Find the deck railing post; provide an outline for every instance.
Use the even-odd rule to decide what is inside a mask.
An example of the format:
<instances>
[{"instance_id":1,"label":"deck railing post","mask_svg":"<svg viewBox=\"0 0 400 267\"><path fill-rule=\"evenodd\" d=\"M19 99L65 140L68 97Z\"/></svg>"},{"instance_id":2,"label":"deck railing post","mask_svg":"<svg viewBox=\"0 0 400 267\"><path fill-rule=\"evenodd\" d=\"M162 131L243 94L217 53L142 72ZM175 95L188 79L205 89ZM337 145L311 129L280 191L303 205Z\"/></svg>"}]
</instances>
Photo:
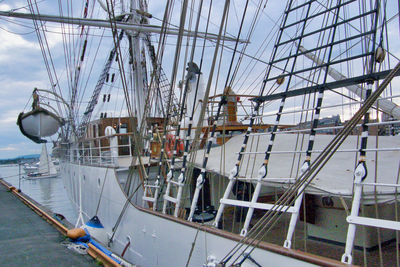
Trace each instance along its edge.
<instances>
[{"instance_id":1,"label":"deck railing post","mask_svg":"<svg viewBox=\"0 0 400 267\"><path fill-rule=\"evenodd\" d=\"M91 166L93 164L92 149L91 141L89 141L89 148L90 162Z\"/></svg>"},{"instance_id":2,"label":"deck railing post","mask_svg":"<svg viewBox=\"0 0 400 267\"><path fill-rule=\"evenodd\" d=\"M131 135L128 136L129 151L129 155L132 156L131 140Z\"/></svg>"},{"instance_id":3,"label":"deck railing post","mask_svg":"<svg viewBox=\"0 0 400 267\"><path fill-rule=\"evenodd\" d=\"M98 141L98 145L99 155L99 160L98 161L100 165L102 161L101 154L101 140L100 139L96 140Z\"/></svg>"}]
</instances>

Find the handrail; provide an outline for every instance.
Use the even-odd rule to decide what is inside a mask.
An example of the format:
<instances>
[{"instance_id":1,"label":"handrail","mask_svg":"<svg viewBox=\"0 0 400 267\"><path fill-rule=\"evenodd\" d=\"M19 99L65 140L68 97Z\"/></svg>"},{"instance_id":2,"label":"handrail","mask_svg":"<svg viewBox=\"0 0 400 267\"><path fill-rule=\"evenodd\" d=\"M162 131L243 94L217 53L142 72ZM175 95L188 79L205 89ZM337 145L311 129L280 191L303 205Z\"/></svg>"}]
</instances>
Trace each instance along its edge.
<instances>
[{"instance_id":1,"label":"handrail","mask_svg":"<svg viewBox=\"0 0 400 267\"><path fill-rule=\"evenodd\" d=\"M111 135L107 135L95 137L86 137L79 140L78 142L93 141L93 140L104 139L113 137L126 136L133 136L133 133L131 132L127 132L129 133L118 133Z\"/></svg>"}]
</instances>

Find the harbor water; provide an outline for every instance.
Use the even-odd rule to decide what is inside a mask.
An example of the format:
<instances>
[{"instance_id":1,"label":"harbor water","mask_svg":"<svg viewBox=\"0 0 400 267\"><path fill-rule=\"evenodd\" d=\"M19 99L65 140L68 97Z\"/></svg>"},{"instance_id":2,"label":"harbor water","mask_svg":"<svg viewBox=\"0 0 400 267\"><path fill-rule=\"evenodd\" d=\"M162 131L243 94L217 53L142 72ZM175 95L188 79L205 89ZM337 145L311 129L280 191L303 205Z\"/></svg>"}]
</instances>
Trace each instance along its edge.
<instances>
[{"instance_id":1,"label":"harbor water","mask_svg":"<svg viewBox=\"0 0 400 267\"><path fill-rule=\"evenodd\" d=\"M29 179L22 178L25 176L21 165L21 178L19 176L19 165L0 165L0 178L3 178L7 182L18 188L25 194L53 212L61 214L71 223L75 224L78 216L76 210L73 206L68 197L61 177L59 176L55 178Z\"/></svg>"}]
</instances>

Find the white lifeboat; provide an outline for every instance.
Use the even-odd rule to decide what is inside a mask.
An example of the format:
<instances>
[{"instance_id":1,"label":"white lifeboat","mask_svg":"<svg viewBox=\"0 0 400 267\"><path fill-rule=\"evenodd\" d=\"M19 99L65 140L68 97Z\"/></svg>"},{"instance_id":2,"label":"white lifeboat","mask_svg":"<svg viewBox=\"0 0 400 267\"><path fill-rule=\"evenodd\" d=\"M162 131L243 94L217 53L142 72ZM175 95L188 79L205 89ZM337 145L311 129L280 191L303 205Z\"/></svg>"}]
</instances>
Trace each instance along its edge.
<instances>
[{"instance_id":1,"label":"white lifeboat","mask_svg":"<svg viewBox=\"0 0 400 267\"><path fill-rule=\"evenodd\" d=\"M17 123L19 126L22 133L26 136L32 140L37 143L42 143L47 141L40 138L50 136L56 133L63 124L63 120L55 114L41 107L37 107L30 112L24 113L20 113L18 117Z\"/></svg>"}]
</instances>

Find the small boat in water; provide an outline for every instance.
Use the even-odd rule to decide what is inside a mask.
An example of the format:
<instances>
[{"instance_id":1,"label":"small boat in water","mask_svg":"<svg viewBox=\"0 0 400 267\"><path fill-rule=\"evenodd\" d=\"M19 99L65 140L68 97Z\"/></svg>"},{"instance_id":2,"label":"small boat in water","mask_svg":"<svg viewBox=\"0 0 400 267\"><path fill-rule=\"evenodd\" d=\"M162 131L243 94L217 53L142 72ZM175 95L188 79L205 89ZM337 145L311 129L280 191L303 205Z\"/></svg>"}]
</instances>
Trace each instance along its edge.
<instances>
[{"instance_id":1,"label":"small boat in water","mask_svg":"<svg viewBox=\"0 0 400 267\"><path fill-rule=\"evenodd\" d=\"M23 169L26 174L31 174L29 173L37 172L39 167L39 162L35 162L37 163L31 163L33 164L26 163L23 165Z\"/></svg>"},{"instance_id":2,"label":"small boat in water","mask_svg":"<svg viewBox=\"0 0 400 267\"><path fill-rule=\"evenodd\" d=\"M25 178L29 179L48 178L54 178L58 176L58 173L54 165L50 155L48 154L46 145L44 142L42 145L42 149L40 157L40 161L37 167L36 171L29 172Z\"/></svg>"}]
</instances>

